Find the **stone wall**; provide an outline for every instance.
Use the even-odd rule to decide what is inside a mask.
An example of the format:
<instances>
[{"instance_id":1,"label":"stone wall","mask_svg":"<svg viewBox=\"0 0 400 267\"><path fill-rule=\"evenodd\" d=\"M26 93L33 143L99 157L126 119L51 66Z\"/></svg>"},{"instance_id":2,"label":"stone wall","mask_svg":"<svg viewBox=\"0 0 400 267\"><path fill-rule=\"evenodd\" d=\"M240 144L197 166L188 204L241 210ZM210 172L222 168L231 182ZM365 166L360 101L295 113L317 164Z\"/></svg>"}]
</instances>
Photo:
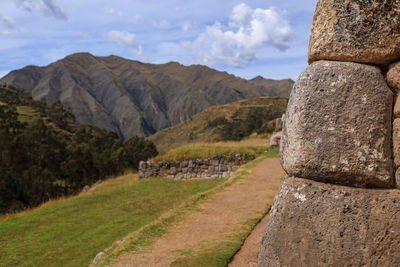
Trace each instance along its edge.
<instances>
[{"instance_id":1,"label":"stone wall","mask_svg":"<svg viewBox=\"0 0 400 267\"><path fill-rule=\"evenodd\" d=\"M232 153L228 155L216 155L210 158L170 162L161 161L153 164L149 162L141 161L139 164L139 170L138 172L139 178L160 177L180 179L209 178L227 178L242 165L255 159L254 155L238 154Z\"/></svg>"},{"instance_id":2,"label":"stone wall","mask_svg":"<svg viewBox=\"0 0 400 267\"><path fill-rule=\"evenodd\" d=\"M394 188L400 181L400 49L400 0L381 1L377 0L364 1L358 0L319 0L316 9L312 26L309 50L309 66L301 73L294 86L289 100L283 127L280 150L281 163L287 175L278 192L269 216L259 253L258 266L400 266L400 190ZM393 108L393 96L397 97Z\"/></svg>"},{"instance_id":3,"label":"stone wall","mask_svg":"<svg viewBox=\"0 0 400 267\"><path fill-rule=\"evenodd\" d=\"M277 118L276 121L275 126L275 130L270 139L270 144L269 148L272 149L279 149L281 141L283 124L285 119L285 114L283 114L281 118Z\"/></svg>"}]
</instances>

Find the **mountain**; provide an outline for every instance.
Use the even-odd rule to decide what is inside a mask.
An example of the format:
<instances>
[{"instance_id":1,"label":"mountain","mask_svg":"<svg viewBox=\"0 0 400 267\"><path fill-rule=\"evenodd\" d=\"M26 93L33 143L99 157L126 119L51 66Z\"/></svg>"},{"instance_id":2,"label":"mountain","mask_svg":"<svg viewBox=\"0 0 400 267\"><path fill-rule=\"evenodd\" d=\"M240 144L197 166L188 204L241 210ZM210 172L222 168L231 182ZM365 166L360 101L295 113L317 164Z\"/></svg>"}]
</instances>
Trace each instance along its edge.
<instances>
[{"instance_id":1,"label":"mountain","mask_svg":"<svg viewBox=\"0 0 400 267\"><path fill-rule=\"evenodd\" d=\"M155 144L159 152L163 153L169 150L189 143L208 142L235 140L242 138L254 132L266 133L270 133L274 130L275 124L275 119L282 116L285 112L288 101L288 98L278 97L260 97L256 98L240 100L232 103L210 107L194 116L190 119L169 128L162 130L147 138Z\"/></svg>"},{"instance_id":2,"label":"mountain","mask_svg":"<svg viewBox=\"0 0 400 267\"><path fill-rule=\"evenodd\" d=\"M251 80L247 80L200 65L185 66L175 62L157 65L138 62L115 56L97 57L87 53L78 53L66 57L45 67L29 66L11 72L0 80L0 84L7 84L24 90L31 94L34 99L40 99L45 98L48 104L60 100L65 108L71 111L79 122L92 124L116 132L120 138L125 139L134 135L143 136L148 136L160 130L184 121L196 114L211 106L229 103L239 100L263 96L276 96L287 97L293 85L293 81L289 79L276 81L263 78L259 76Z\"/></svg>"}]
</instances>

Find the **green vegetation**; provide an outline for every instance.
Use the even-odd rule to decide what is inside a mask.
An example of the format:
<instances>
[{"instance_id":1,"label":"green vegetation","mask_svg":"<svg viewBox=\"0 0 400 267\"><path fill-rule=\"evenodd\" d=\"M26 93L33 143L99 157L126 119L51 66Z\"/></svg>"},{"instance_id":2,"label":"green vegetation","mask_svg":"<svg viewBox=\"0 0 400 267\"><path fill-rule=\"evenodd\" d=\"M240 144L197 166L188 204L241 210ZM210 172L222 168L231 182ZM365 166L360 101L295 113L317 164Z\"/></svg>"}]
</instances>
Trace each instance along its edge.
<instances>
[{"instance_id":1,"label":"green vegetation","mask_svg":"<svg viewBox=\"0 0 400 267\"><path fill-rule=\"evenodd\" d=\"M184 145L196 143L208 143L231 140L238 141L243 139L253 134L270 134L274 129L275 123L275 119L282 116L286 109L288 99L279 97L260 97L256 98L243 100L224 105L211 107L187 120L179 124L158 132L147 139L151 141L156 145L158 151L162 154L170 150Z\"/></svg>"},{"instance_id":2,"label":"green vegetation","mask_svg":"<svg viewBox=\"0 0 400 267\"><path fill-rule=\"evenodd\" d=\"M249 155L255 156L260 153L267 150L268 146L267 145L268 136L258 136L256 137L252 137L239 141L222 142L208 143L197 143L185 145L169 151L163 154L158 156L155 159L151 160L155 162L162 161L178 161L187 160L201 158L207 158L211 157L215 155L226 155L230 153Z\"/></svg>"},{"instance_id":3,"label":"green vegetation","mask_svg":"<svg viewBox=\"0 0 400 267\"><path fill-rule=\"evenodd\" d=\"M27 215L6 221L0 223L0 266L87 266L97 253L109 247L117 240L121 239L129 233L140 229L144 226L148 225L170 210L178 207L196 194L200 196L204 192L214 187L224 180L181 181L162 179L151 179L140 181L131 185L124 186L101 192L81 196L49 206ZM157 232L159 228L151 228Z\"/></svg>"},{"instance_id":4,"label":"green vegetation","mask_svg":"<svg viewBox=\"0 0 400 267\"><path fill-rule=\"evenodd\" d=\"M122 143L115 134L94 126L77 124L74 120L74 116L68 111L64 109L59 101L47 107L44 101L35 101L23 92L12 87L0 87L0 100L3 104L0 108L0 178L0 213L14 212L28 208L34 207L48 200L76 193L84 187L104 178L122 173L127 168L136 169L140 160L145 160L158 154L153 142L138 137L134 137Z\"/></svg>"},{"instance_id":5,"label":"green vegetation","mask_svg":"<svg viewBox=\"0 0 400 267\"><path fill-rule=\"evenodd\" d=\"M243 111L239 110L232 116L230 121L227 121L221 125L221 128L219 129L221 140L234 140L238 141L248 136L254 132L258 134L267 133L271 133L275 130L274 120L282 115L282 111L274 110L270 107L255 107L246 112L243 117Z\"/></svg>"}]
</instances>

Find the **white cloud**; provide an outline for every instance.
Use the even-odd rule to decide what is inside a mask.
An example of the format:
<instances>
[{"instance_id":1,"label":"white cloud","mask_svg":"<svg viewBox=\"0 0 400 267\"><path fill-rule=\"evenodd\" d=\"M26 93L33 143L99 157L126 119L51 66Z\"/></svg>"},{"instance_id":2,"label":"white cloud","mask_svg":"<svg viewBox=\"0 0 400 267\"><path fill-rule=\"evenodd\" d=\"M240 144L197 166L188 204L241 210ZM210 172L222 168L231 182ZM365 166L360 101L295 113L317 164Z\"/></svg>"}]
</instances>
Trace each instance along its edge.
<instances>
[{"instance_id":1,"label":"white cloud","mask_svg":"<svg viewBox=\"0 0 400 267\"><path fill-rule=\"evenodd\" d=\"M163 20L158 22L157 21L153 21L153 26L161 29L168 29L172 26L170 24L167 20Z\"/></svg>"},{"instance_id":2,"label":"white cloud","mask_svg":"<svg viewBox=\"0 0 400 267\"><path fill-rule=\"evenodd\" d=\"M199 25L199 23L195 21L193 21L187 20L189 21L184 21L182 28L182 30L186 32L187 31L191 29L192 28L197 28Z\"/></svg>"},{"instance_id":3,"label":"white cloud","mask_svg":"<svg viewBox=\"0 0 400 267\"><path fill-rule=\"evenodd\" d=\"M181 6L177 6L176 5L175 10L179 12L181 11L185 11L189 8Z\"/></svg>"},{"instance_id":4,"label":"white cloud","mask_svg":"<svg viewBox=\"0 0 400 267\"><path fill-rule=\"evenodd\" d=\"M142 47L142 46L137 43L136 40L136 36L133 34L129 32L125 31L111 31L104 34L104 37L109 40L114 41L122 45L132 49L135 54L139 56L143 54Z\"/></svg>"},{"instance_id":5,"label":"white cloud","mask_svg":"<svg viewBox=\"0 0 400 267\"><path fill-rule=\"evenodd\" d=\"M42 14L48 16L54 17L58 19L65 20L67 19L67 16L63 9L53 1L57 1L55 0L14 0L17 6L18 7L26 11L31 12L37 12Z\"/></svg>"},{"instance_id":6,"label":"white cloud","mask_svg":"<svg viewBox=\"0 0 400 267\"><path fill-rule=\"evenodd\" d=\"M294 33L289 23L278 10L274 8L264 9L254 9L243 3L234 7L230 19L229 25L223 25L218 22L211 26L207 26L204 33L200 34L196 40L192 42L186 42L182 45L189 49L199 51L195 60L199 63L212 66L218 63L223 63L233 67L242 67L248 63L256 59L257 50L265 46L271 46L281 51L288 49L292 38L294 38Z\"/></svg>"},{"instance_id":7,"label":"white cloud","mask_svg":"<svg viewBox=\"0 0 400 267\"><path fill-rule=\"evenodd\" d=\"M14 29L15 25L15 23L13 19L7 16L4 16L0 14L0 26L2 26L8 29Z\"/></svg>"},{"instance_id":8,"label":"white cloud","mask_svg":"<svg viewBox=\"0 0 400 267\"><path fill-rule=\"evenodd\" d=\"M132 16L129 18L129 21L133 23L138 24L143 20L143 16L139 14L136 14Z\"/></svg>"},{"instance_id":9,"label":"white cloud","mask_svg":"<svg viewBox=\"0 0 400 267\"><path fill-rule=\"evenodd\" d=\"M105 7L104 10L104 12L110 15L119 16L117 17L122 17L123 15L124 14L120 11L118 11L113 8L109 7Z\"/></svg>"},{"instance_id":10,"label":"white cloud","mask_svg":"<svg viewBox=\"0 0 400 267\"><path fill-rule=\"evenodd\" d=\"M0 14L0 36L8 36L12 34L15 30L15 23L13 19L7 16L4 16Z\"/></svg>"}]
</instances>

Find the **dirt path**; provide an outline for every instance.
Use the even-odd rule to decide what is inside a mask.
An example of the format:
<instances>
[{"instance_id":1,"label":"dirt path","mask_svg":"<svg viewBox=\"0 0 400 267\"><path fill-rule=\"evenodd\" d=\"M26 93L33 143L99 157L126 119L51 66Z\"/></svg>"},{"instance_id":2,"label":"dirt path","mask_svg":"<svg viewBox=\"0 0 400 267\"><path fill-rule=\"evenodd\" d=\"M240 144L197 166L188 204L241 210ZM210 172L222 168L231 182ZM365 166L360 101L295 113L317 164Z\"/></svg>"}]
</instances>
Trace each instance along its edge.
<instances>
[{"instance_id":1,"label":"dirt path","mask_svg":"<svg viewBox=\"0 0 400 267\"><path fill-rule=\"evenodd\" d=\"M266 215L257 225L252 232L245 241L240 250L233 258L231 262L228 265L228 267L251 267L256 266L257 263L260 244L265 228L268 215Z\"/></svg>"},{"instance_id":2,"label":"dirt path","mask_svg":"<svg viewBox=\"0 0 400 267\"><path fill-rule=\"evenodd\" d=\"M262 212L267 206L272 204L274 196L282 180L284 173L280 166L279 159L267 159L257 165L253 170L249 178L240 181L226 188L201 205L198 210L186 216L186 218L169 229L168 233L161 237L152 247L148 253L139 254L129 253L123 253L113 262L113 266L152 266L156 267L167 266L176 259L180 257L182 251L192 250L195 251L202 246L220 241L236 235L243 225L250 219L254 218Z\"/></svg>"}]
</instances>

